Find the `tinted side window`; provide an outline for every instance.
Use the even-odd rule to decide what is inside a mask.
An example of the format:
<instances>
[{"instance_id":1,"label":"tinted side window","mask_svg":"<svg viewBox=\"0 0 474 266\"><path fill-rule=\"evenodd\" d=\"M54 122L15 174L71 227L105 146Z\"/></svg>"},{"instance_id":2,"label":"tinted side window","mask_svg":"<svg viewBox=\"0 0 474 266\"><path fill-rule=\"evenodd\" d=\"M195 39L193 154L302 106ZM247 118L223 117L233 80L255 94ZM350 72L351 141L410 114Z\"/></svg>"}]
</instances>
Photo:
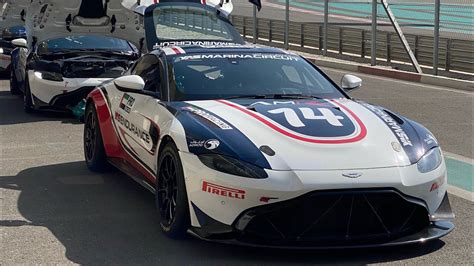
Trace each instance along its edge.
<instances>
[{"instance_id":1,"label":"tinted side window","mask_svg":"<svg viewBox=\"0 0 474 266\"><path fill-rule=\"evenodd\" d=\"M157 66L158 60L156 56L152 55L146 55L138 61L134 68L131 72L132 75L137 75L141 76L146 82L146 77L148 73L154 69L152 68Z\"/></svg>"}]
</instances>

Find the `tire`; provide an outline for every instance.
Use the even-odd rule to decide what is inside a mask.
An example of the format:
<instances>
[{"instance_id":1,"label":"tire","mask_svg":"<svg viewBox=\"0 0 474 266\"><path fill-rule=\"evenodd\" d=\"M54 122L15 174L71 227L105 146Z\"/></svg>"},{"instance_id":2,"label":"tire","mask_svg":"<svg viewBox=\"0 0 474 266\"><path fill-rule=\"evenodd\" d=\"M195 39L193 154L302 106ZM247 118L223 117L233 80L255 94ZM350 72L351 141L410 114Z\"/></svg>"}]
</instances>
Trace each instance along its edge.
<instances>
[{"instance_id":1,"label":"tire","mask_svg":"<svg viewBox=\"0 0 474 266\"><path fill-rule=\"evenodd\" d=\"M27 113L33 113L35 112L34 105L32 99L32 95L30 89L28 78L26 75L25 86L25 90L23 96L24 107L24 111Z\"/></svg>"},{"instance_id":2,"label":"tire","mask_svg":"<svg viewBox=\"0 0 474 266\"><path fill-rule=\"evenodd\" d=\"M181 161L179 157L178 151L174 143L170 142L161 151L158 163L159 167L156 185L155 202L159 213L160 221L160 226L164 234L173 239L181 239L185 237L190 224L189 206Z\"/></svg>"},{"instance_id":3,"label":"tire","mask_svg":"<svg viewBox=\"0 0 474 266\"><path fill-rule=\"evenodd\" d=\"M18 86L13 69L14 68L10 68L10 91L12 95L20 95L23 93L19 90Z\"/></svg>"},{"instance_id":4,"label":"tire","mask_svg":"<svg viewBox=\"0 0 474 266\"><path fill-rule=\"evenodd\" d=\"M109 165L106 155L97 115L95 108L93 104L88 104L85 112L84 131L83 137L84 149L84 155L87 166L91 171L98 172L102 172L109 169Z\"/></svg>"}]
</instances>

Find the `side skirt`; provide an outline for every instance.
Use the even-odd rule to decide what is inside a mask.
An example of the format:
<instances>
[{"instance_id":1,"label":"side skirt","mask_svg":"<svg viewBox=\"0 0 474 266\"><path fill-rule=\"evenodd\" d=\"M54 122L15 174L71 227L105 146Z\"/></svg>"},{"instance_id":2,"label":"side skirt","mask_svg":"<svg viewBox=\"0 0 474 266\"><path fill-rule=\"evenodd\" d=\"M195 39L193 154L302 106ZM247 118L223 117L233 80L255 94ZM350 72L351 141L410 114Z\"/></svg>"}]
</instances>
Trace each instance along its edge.
<instances>
[{"instance_id":1,"label":"side skirt","mask_svg":"<svg viewBox=\"0 0 474 266\"><path fill-rule=\"evenodd\" d=\"M127 161L123 159L119 158L113 158L109 157L108 162L117 168L125 174L130 177L135 181L154 194L155 193L155 189L153 185L146 182L146 178L141 172L137 170Z\"/></svg>"}]
</instances>

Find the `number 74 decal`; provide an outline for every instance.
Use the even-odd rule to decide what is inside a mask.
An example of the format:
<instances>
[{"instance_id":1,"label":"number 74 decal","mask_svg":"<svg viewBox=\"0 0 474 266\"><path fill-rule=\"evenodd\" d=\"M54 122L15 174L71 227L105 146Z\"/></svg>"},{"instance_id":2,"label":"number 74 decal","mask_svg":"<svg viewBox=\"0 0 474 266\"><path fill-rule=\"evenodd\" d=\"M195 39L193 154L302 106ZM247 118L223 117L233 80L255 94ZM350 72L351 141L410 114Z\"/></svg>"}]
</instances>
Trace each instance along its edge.
<instances>
[{"instance_id":1,"label":"number 74 decal","mask_svg":"<svg viewBox=\"0 0 474 266\"><path fill-rule=\"evenodd\" d=\"M339 121L345 119L341 116L336 115L328 108L317 108L321 115L316 115L312 109L307 107L298 108L301 112L305 120L325 120L333 126L337 127L341 127L344 125ZM290 125L298 128L307 126L300 118L294 109L290 108L280 108L267 111L272 114L284 114L285 118Z\"/></svg>"}]
</instances>

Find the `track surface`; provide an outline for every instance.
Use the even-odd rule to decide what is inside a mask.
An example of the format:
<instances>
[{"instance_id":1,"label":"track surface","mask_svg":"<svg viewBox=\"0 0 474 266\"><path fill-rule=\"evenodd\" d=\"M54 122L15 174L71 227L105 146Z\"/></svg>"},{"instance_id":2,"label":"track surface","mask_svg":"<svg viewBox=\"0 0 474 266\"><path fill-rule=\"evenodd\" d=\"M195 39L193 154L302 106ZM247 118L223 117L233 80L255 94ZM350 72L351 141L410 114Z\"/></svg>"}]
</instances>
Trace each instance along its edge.
<instances>
[{"instance_id":1,"label":"track surface","mask_svg":"<svg viewBox=\"0 0 474 266\"><path fill-rule=\"evenodd\" d=\"M328 251L281 251L224 246L200 241L191 238L180 241L174 241L166 238L160 233L152 195L125 176L117 172L99 175L90 173L84 165L82 151L82 125L67 115L48 113L29 115L23 113L21 99L9 95L7 81L0 81L0 259L2 265L25 263L30 264L46 263L51 264L75 263L84 264L157 264L161 265L192 264L294 264L339 263L364 264L368 263L427 264L473 264L473 223L474 207L473 203L451 195L451 202L457 217L455 231L443 239L422 245L393 248ZM447 151L472 158L473 94L464 93L383 78L360 75L364 80L364 88L353 94L359 98L383 105L424 124L433 131ZM337 81L344 72L326 68L327 73Z\"/></svg>"}]
</instances>

